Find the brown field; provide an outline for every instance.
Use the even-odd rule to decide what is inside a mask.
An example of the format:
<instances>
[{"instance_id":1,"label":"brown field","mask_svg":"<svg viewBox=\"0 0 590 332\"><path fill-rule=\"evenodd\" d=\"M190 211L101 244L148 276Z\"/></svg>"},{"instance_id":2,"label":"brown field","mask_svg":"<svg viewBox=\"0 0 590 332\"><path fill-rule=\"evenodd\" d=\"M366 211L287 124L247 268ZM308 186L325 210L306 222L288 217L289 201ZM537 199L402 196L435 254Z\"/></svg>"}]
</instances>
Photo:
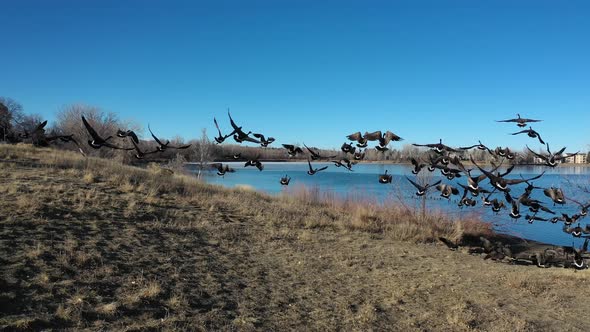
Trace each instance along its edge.
<instances>
[{"instance_id":1,"label":"brown field","mask_svg":"<svg viewBox=\"0 0 590 332\"><path fill-rule=\"evenodd\" d=\"M76 330L338 330L355 331L378 330L411 331L588 331L587 305L590 292L589 272L558 268L545 269L494 262L462 251L451 251L434 240L441 235L455 240L491 234L487 225L477 221L454 221L433 213L425 215L399 207L328 199L313 191L303 191L294 197L272 197L246 190L230 190L204 184L189 176L152 166L145 170L95 158L85 159L70 152L0 145L0 326L5 330L71 329Z\"/></svg>"}]
</instances>

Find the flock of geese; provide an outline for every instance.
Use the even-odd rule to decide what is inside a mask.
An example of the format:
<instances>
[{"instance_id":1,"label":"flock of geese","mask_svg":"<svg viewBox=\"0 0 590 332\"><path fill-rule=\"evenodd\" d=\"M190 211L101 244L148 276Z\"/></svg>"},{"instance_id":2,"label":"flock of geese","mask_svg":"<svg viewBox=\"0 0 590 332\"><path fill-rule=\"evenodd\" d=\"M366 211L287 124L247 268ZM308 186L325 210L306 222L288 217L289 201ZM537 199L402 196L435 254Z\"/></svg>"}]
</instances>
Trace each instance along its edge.
<instances>
[{"instance_id":1,"label":"flock of geese","mask_svg":"<svg viewBox=\"0 0 590 332\"><path fill-rule=\"evenodd\" d=\"M430 152L426 160L411 158L413 179L405 175L406 180L416 189L415 196L426 198L430 190L436 190L444 200L459 195L458 207L472 207L477 205L477 196L481 199L483 206L488 207L496 214L507 208L509 217L516 219L523 217L529 223L538 222L563 223L562 230L576 238L586 237L583 247L577 249L572 246L548 250L528 258L539 266L555 265L559 258L567 257L562 262L569 262L568 254L573 256L573 262L561 265L582 268L588 267L583 257L587 252L590 224L580 226L580 221L587 216L590 203L567 198L561 188L542 188L534 185L533 181L542 177L545 172L528 178L508 178L517 165L512 162L518 155L508 148L498 147L492 150L481 142L470 146L455 148L445 145L441 138L438 143L412 144L417 147L429 148ZM330 161L334 166L353 171L354 165L363 159L369 144L374 142L374 148L381 152L387 151L390 143L402 141L401 137L388 130L361 133L360 131L345 136L348 141L342 144L340 157L321 154L318 150L303 144L303 148L293 144L281 144L288 156L307 155L308 169L307 174L312 176L326 170L328 166L316 167L312 161ZM83 115L81 119L88 135L88 145L94 149L106 148L133 151L135 158L141 159L150 154L160 153L169 149L188 149L191 145L174 146L156 136L148 125L149 132L157 145L156 150L146 151L140 147L140 140L135 132L121 129L106 138L100 135ZM228 110L228 117L232 130L224 135L215 117L214 121L218 134L214 139L217 144L221 144L231 137L237 143L252 143L264 148L275 142L275 138L245 130L235 122ZM578 153L565 153L565 147L553 153L539 133L530 127L511 134L516 135L526 134L546 146L547 153L538 153L526 146L528 150L541 160L548 167L554 167L565 158L574 156ZM31 133L25 132L18 135L23 138L31 138L34 144L45 146L56 140L74 143L85 156L81 143L71 135L47 136L45 132L47 121L43 121ZM517 260L511 253L508 246L497 243L493 244L482 238L482 250L488 258ZM490 168L479 165L471 156L469 165L464 164L463 153L472 149L486 151L494 158ZM431 172L438 170L445 179L457 181L445 183L441 180L426 184L418 175L425 170ZM576 213L558 215L548 204L563 205L569 201L580 207ZM520 117L498 121L514 123L520 128L525 128L530 123L542 121ZM265 170L259 156L245 160L244 167L255 167L260 171ZM217 163L217 175L222 176L236 171L227 164ZM391 185L393 176L386 171L378 176L378 183ZM534 191L542 191L548 202L532 198ZM288 186L292 178L287 174L278 180L281 185ZM121 146L122 142L114 142L115 137L121 140L128 140L131 146ZM236 162L243 159L239 153L230 157ZM457 244L441 239L449 247L456 248ZM518 184L527 185L521 193L517 193ZM485 188L480 185L486 179L492 188ZM508 168L500 172L503 165Z\"/></svg>"},{"instance_id":2,"label":"flock of geese","mask_svg":"<svg viewBox=\"0 0 590 332\"><path fill-rule=\"evenodd\" d=\"M554 187L542 188L534 185L533 181L542 177L545 172L526 178L509 177L516 166L517 153L506 147L489 148L480 141L474 145L456 148L445 145L441 138L438 143L412 144L417 147L427 148L431 151L426 160L411 159L413 178L406 176L407 181L416 189L415 196L426 197L430 191L436 190L443 199L459 196L458 207L475 207L479 196L483 206L488 207L497 215L506 209L510 218L517 219L523 218L529 223L539 222L562 223L562 230L576 238L590 237L590 224L581 227L580 221L587 216L590 203L582 203L570 198L566 199L562 189ZM322 156L319 152L303 144L303 148L292 144L282 144L289 157L307 154L308 169L307 174L314 175L328 168L328 166L315 167L312 161L330 161L335 166L351 171L356 163L363 159L366 150L371 142L375 142L374 148L384 153L391 142L403 141L401 137L389 131L359 132L345 136L349 142L344 142L341 147L344 157ZM586 240L581 248L563 247L536 254L526 259L540 266L557 265L558 260L562 259L561 266L580 268L588 267L581 255L586 254L588 245ZM242 127L236 124L228 110L228 115L233 132L223 135L216 118L214 121L219 135L214 139L219 145L232 135L237 143L250 142L265 147L276 140L270 136L266 141L263 135L243 131ZM528 150L541 160L546 167L556 167L563 159L574 156L579 153L565 153L565 147L552 153L549 146L533 128L529 127L510 135L525 134L546 146L547 153L538 153L526 146ZM498 259L508 259L522 263L523 257L517 258L512 255L508 245L497 243L492 244L486 239L482 238L482 252L486 253L485 258ZM492 156L491 168L479 164L470 156L468 164L464 164L463 154L472 149L484 150ZM425 170L432 172L438 170L446 180L456 180L455 183L443 183L443 179L432 183L425 183L417 176ZM550 205L565 205L568 200L580 207L575 214L557 213L551 209ZM518 113L517 118L497 121L515 123L520 128L526 128L530 123L543 121L521 117ZM392 175L386 170L384 174L379 174L377 181L382 184L392 184ZM245 167L256 166L261 172L264 168L258 157L246 161ZM235 171L220 162L217 174L223 176L228 172ZM546 202L531 197L534 191L540 191L550 201ZM278 180L281 185L286 186L290 184L292 178L287 174ZM527 185L521 193L517 193L517 187L520 183ZM485 188L481 185L487 179L491 188ZM457 246L444 239L440 239L451 247ZM232 159L239 160L241 155L233 155ZM500 172L502 166L507 167Z\"/></svg>"}]
</instances>

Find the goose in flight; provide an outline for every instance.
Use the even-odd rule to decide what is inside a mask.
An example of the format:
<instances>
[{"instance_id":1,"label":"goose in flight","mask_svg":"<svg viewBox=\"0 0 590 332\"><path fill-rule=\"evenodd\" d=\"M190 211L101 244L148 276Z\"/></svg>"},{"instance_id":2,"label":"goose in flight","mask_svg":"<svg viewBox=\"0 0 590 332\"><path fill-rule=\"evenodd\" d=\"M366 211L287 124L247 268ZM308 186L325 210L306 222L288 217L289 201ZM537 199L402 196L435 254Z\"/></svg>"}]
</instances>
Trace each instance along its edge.
<instances>
[{"instance_id":1,"label":"goose in flight","mask_svg":"<svg viewBox=\"0 0 590 332\"><path fill-rule=\"evenodd\" d=\"M152 132L150 127L148 123L148 128L150 132L151 135L158 145L157 150L161 152L165 151L167 149L185 149L190 148L191 144L180 146L172 146L171 147L169 139L166 143L164 143Z\"/></svg>"},{"instance_id":2,"label":"goose in flight","mask_svg":"<svg viewBox=\"0 0 590 332\"><path fill-rule=\"evenodd\" d=\"M121 138L130 137L137 145L139 142L139 140L137 134L132 130L125 130L118 129L116 136Z\"/></svg>"},{"instance_id":3,"label":"goose in flight","mask_svg":"<svg viewBox=\"0 0 590 332\"><path fill-rule=\"evenodd\" d=\"M220 129L217 121L215 117L214 118L214 123L218 132L218 136L214 137L215 142L218 144L220 144L224 142L227 138L232 136L234 133L235 132L231 132L231 133L227 135L223 135Z\"/></svg>"},{"instance_id":4,"label":"goose in flight","mask_svg":"<svg viewBox=\"0 0 590 332\"><path fill-rule=\"evenodd\" d=\"M288 144L282 144L282 145L287 151L290 158L293 157L295 157L298 153L302 155L303 151L301 148L294 145Z\"/></svg>"},{"instance_id":5,"label":"goose in flight","mask_svg":"<svg viewBox=\"0 0 590 332\"><path fill-rule=\"evenodd\" d=\"M321 155L320 154L320 153L314 150L309 147L303 143L304 147L309 151L311 159L315 161L315 160L324 159L329 159L337 157L335 156L331 156L325 157Z\"/></svg>"},{"instance_id":6,"label":"goose in flight","mask_svg":"<svg viewBox=\"0 0 590 332\"><path fill-rule=\"evenodd\" d=\"M406 176L406 178L417 190L417 192L415 194L418 196L424 196L429 188L435 186L436 186L442 182L441 180L438 181L432 184L427 184L423 186L415 182Z\"/></svg>"},{"instance_id":7,"label":"goose in flight","mask_svg":"<svg viewBox=\"0 0 590 332\"><path fill-rule=\"evenodd\" d=\"M253 136L259 140L262 147L266 147L275 141L275 138L271 137L265 138L266 137L262 134L258 133L253 133Z\"/></svg>"},{"instance_id":8,"label":"goose in flight","mask_svg":"<svg viewBox=\"0 0 590 332\"><path fill-rule=\"evenodd\" d=\"M517 132L510 134L513 135L517 135L525 133L530 137L533 138L537 138L541 144L545 145L545 143L542 139L540 135L537 131L533 130L532 127L529 127L529 129L527 129Z\"/></svg>"},{"instance_id":9,"label":"goose in flight","mask_svg":"<svg viewBox=\"0 0 590 332\"><path fill-rule=\"evenodd\" d=\"M364 148L367 147L368 140L362 136L360 131L358 131L354 133L346 136L346 138L350 140L351 141L357 141L356 146L360 148Z\"/></svg>"},{"instance_id":10,"label":"goose in flight","mask_svg":"<svg viewBox=\"0 0 590 332\"><path fill-rule=\"evenodd\" d=\"M230 113L228 109L228 114L230 121L230 123L233 129L233 137L236 142L239 143L246 141L258 144L262 143L261 142L249 136L252 132L250 130L247 134L243 131L241 126L237 126L233 119L232 118Z\"/></svg>"},{"instance_id":11,"label":"goose in flight","mask_svg":"<svg viewBox=\"0 0 590 332\"><path fill-rule=\"evenodd\" d=\"M309 169L307 173L310 175L313 175L328 168L328 166L326 166L319 168L312 168L311 162L309 158L308 161Z\"/></svg>"},{"instance_id":12,"label":"goose in flight","mask_svg":"<svg viewBox=\"0 0 590 332\"><path fill-rule=\"evenodd\" d=\"M127 150L133 150L133 147L129 148L125 148L119 147L108 142L114 136L108 136L106 139L102 138L88 122L83 115L82 120L85 127L93 140L88 140L88 144L94 149L98 149L104 146L114 149Z\"/></svg>"},{"instance_id":13,"label":"goose in flight","mask_svg":"<svg viewBox=\"0 0 590 332\"><path fill-rule=\"evenodd\" d=\"M517 114L517 118L510 119L504 120L498 120L495 122L512 122L517 124L517 126L523 128L527 126L527 123L534 122L539 122L543 120L530 119L528 118L523 118L519 115L521 114Z\"/></svg>"},{"instance_id":14,"label":"goose in flight","mask_svg":"<svg viewBox=\"0 0 590 332\"><path fill-rule=\"evenodd\" d=\"M493 174L493 173L481 168L473 159L471 156L471 161L482 173L486 175L489 180L491 185L495 188L501 191L505 192L509 191L508 185L513 185L537 179L543 176L545 172L542 173L536 176L532 177L528 179L506 179L501 176Z\"/></svg>"},{"instance_id":15,"label":"goose in flight","mask_svg":"<svg viewBox=\"0 0 590 332\"><path fill-rule=\"evenodd\" d=\"M284 186L288 186L290 182L291 179L292 178L287 175L283 176L285 177L281 177L280 182L280 184Z\"/></svg>"},{"instance_id":16,"label":"goose in flight","mask_svg":"<svg viewBox=\"0 0 590 332\"><path fill-rule=\"evenodd\" d=\"M425 144L411 144L418 147L426 147L430 148L436 152L436 153L441 154L445 152L456 152L458 151L442 143L442 138L441 140L440 138L439 143Z\"/></svg>"}]
</instances>

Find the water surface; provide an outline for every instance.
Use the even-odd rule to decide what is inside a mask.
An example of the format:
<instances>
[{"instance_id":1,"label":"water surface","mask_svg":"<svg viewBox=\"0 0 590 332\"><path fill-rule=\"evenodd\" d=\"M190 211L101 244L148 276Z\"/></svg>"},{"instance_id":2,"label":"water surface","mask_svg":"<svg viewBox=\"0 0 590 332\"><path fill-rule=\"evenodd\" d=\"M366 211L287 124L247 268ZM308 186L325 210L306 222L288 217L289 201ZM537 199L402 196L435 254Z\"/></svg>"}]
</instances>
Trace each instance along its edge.
<instances>
[{"instance_id":1,"label":"water surface","mask_svg":"<svg viewBox=\"0 0 590 332\"><path fill-rule=\"evenodd\" d=\"M331 163L313 163L314 168L329 165L328 169L311 176L307 174L308 166L307 162L265 162L263 172L253 167L243 168L243 162L229 162L230 167L235 169L236 173L228 173L223 177L218 176L214 170L204 172L204 179L209 183L232 187L246 185L260 191L275 195L281 193L288 194L304 186L309 187L344 198L355 197L377 200L386 204L405 204L418 208L421 201L414 196L415 189L404 177L415 178L409 165L372 163L354 165L352 173L346 169L336 167ZM449 200L441 198L438 191L430 190L427 199L427 208L441 210L450 215L458 217L467 217L474 214L479 215L484 220L493 224L497 231L539 241L561 245L571 245L573 240L578 247L583 242L562 231L563 223L536 222L531 225L522 217L516 221L508 216L509 210L505 210L495 215L490 208L482 206L480 197L475 197L478 203L477 207L461 208L457 206L461 195L453 197ZM545 176L534 181L534 186L545 187L562 187L566 195L584 203L590 200L590 194L584 193L577 185L590 186L590 168L573 166L552 168L537 166L518 166L507 178L531 177L545 171ZM541 200L559 216L563 213L573 214L579 211L579 205L570 201L564 206L554 206L550 199L544 196L541 190L535 190L531 198ZM438 170L431 173L424 169L420 176L431 183L440 180L458 187L457 182L466 184L465 177L449 180L442 176ZM393 175L393 184L380 184L377 176L386 170ZM516 197L523 193L526 184L512 186L512 195ZM280 186L279 179L286 174L292 178L289 186ZM492 189L487 179L480 184L487 189ZM527 207L521 206L521 215L530 214ZM189 169L196 172L196 165L188 164ZM580 219L582 227L590 220ZM538 216L551 217L548 213L539 213ZM503 198L503 194L498 193L491 197Z\"/></svg>"}]
</instances>

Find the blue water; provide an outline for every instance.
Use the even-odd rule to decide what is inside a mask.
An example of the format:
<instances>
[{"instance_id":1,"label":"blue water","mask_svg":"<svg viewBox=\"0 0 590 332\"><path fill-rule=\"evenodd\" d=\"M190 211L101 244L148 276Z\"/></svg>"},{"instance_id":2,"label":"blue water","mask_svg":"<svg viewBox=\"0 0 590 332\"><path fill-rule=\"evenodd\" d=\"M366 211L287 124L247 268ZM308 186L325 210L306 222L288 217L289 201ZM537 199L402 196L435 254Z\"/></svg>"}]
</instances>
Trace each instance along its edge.
<instances>
[{"instance_id":1,"label":"blue water","mask_svg":"<svg viewBox=\"0 0 590 332\"><path fill-rule=\"evenodd\" d=\"M311 176L307 174L308 167L307 162L265 162L263 172L253 167L243 168L243 162L228 163L236 173L228 173L223 177L218 176L215 170L205 172L205 182L231 187L245 185L270 194L288 194L304 186L345 198L356 198L395 204L405 204L419 208L421 201L414 195L415 189L403 176L407 176L414 180L416 175L411 174L411 167L406 165L378 164L354 164L352 172L336 167L331 163L313 163L314 168L329 165L328 169ZM540 221L529 224L523 217L529 212L527 207L521 206L522 217L517 220L508 217L509 209L503 210L497 215L481 203L481 195L475 198L478 204L474 207L457 207L462 194L453 197L449 200L441 198L438 191L433 188L428 192L427 207L441 211L453 217L468 217L476 215L487 222L492 223L498 232L519 236L528 239L559 245L580 245L581 241L562 231L563 223L552 223ZM586 204L590 199L590 195L582 191L578 186L590 186L590 168L573 166L567 167L548 168L539 166L518 166L507 178L531 177L545 171L545 175L541 178L533 181L535 186L544 187L561 187L566 196ZM536 189L531 197L542 201L559 216L563 213L573 214L580 211L579 205L571 201L561 206L554 206L551 200L543 195L542 190ZM427 182L434 183L440 179L459 188L457 182L466 184L465 177L449 180L441 176L439 171L431 172L423 168L421 175ZM393 175L393 184L380 184L377 177L386 170ZM526 183L512 186L511 194L516 197L523 193ZM284 175L291 176L291 184L286 187L280 185L279 180ZM487 179L480 183L480 187L492 190ZM496 193L491 198L505 199L502 193ZM580 220L582 227L590 222L589 218ZM548 219L552 216L544 213L537 214ZM188 169L195 170L196 165L188 165Z\"/></svg>"}]
</instances>

